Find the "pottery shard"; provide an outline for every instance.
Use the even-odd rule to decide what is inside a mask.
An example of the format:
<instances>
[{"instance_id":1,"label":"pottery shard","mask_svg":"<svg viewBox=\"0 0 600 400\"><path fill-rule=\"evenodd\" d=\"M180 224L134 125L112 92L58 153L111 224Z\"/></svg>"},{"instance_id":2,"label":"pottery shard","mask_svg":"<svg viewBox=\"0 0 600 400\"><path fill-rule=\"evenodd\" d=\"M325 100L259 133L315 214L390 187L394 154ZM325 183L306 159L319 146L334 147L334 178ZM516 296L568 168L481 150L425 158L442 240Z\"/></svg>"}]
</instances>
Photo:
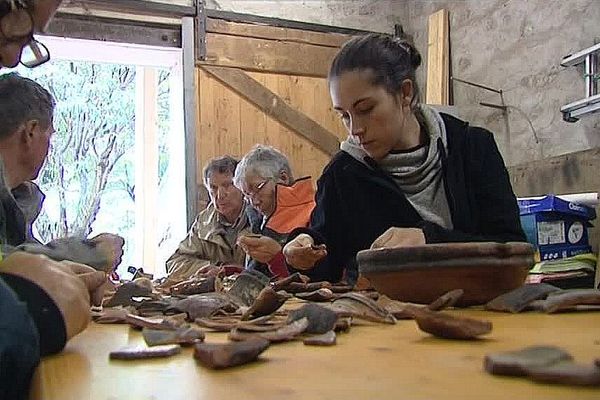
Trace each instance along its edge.
<instances>
[{"instance_id":1,"label":"pottery shard","mask_svg":"<svg viewBox=\"0 0 600 400\"><path fill-rule=\"evenodd\" d=\"M365 296L358 293L351 292L340 295L332 304L327 306L330 309L336 313L340 317L353 317L373 322L395 324L396 321L392 314L378 305L375 301Z\"/></svg>"},{"instance_id":2,"label":"pottery shard","mask_svg":"<svg viewBox=\"0 0 600 400\"><path fill-rule=\"evenodd\" d=\"M304 345L325 346L331 346L336 344L336 335L334 331L329 331L325 333L320 335L318 335L309 337L303 340Z\"/></svg>"},{"instance_id":3,"label":"pottery shard","mask_svg":"<svg viewBox=\"0 0 600 400\"><path fill-rule=\"evenodd\" d=\"M231 310L233 311L238 308L232 303L230 298L226 294L214 292L212 293L208 293L193 295L175 302L165 309L166 313L174 311L187 313L189 320L193 321L198 318L210 317L219 310Z\"/></svg>"},{"instance_id":4,"label":"pottery shard","mask_svg":"<svg viewBox=\"0 0 600 400\"><path fill-rule=\"evenodd\" d=\"M529 368L541 367L553 364L562 361L572 360L572 356L561 348L550 346L532 346L516 351L487 354L484 359L484 367L487 372L496 375L525 376Z\"/></svg>"},{"instance_id":5,"label":"pottery shard","mask_svg":"<svg viewBox=\"0 0 600 400\"><path fill-rule=\"evenodd\" d=\"M291 282L283 289L287 292L292 293L302 293L315 291L319 289L324 288L331 289L332 286L330 282L324 281L320 282L312 282L308 283L298 282Z\"/></svg>"},{"instance_id":6,"label":"pottery shard","mask_svg":"<svg viewBox=\"0 0 600 400\"><path fill-rule=\"evenodd\" d=\"M109 307L124 306L135 305L138 303L132 299L135 297L153 297L152 289L143 284L136 282L127 282L118 288L113 296L104 302L104 307Z\"/></svg>"},{"instance_id":7,"label":"pottery shard","mask_svg":"<svg viewBox=\"0 0 600 400\"><path fill-rule=\"evenodd\" d=\"M168 357L180 353L181 349L180 345L167 345L151 347L136 345L133 346L126 346L118 350L110 352L109 357L112 359L128 360L141 359L163 357Z\"/></svg>"},{"instance_id":8,"label":"pottery shard","mask_svg":"<svg viewBox=\"0 0 600 400\"><path fill-rule=\"evenodd\" d=\"M390 299L387 295L382 295L378 298L377 303L378 305L393 315L397 319L412 319L415 317L411 311L413 307L420 308L426 307L427 306L412 303L408 303Z\"/></svg>"},{"instance_id":9,"label":"pottery shard","mask_svg":"<svg viewBox=\"0 0 600 400\"><path fill-rule=\"evenodd\" d=\"M145 341L148 346L153 346L169 344L191 345L199 341L203 341L205 337L204 332L196 328L190 327L181 327L174 331L156 330L154 329L144 328L142 333Z\"/></svg>"},{"instance_id":10,"label":"pottery shard","mask_svg":"<svg viewBox=\"0 0 600 400\"><path fill-rule=\"evenodd\" d=\"M287 323L283 322L272 322L264 324L239 324L235 327L238 331L253 332L272 332L284 327Z\"/></svg>"},{"instance_id":11,"label":"pottery shard","mask_svg":"<svg viewBox=\"0 0 600 400\"><path fill-rule=\"evenodd\" d=\"M195 278L181 282L172 286L169 290L171 295L189 295L205 293L212 292L216 291L216 277L214 276L204 278Z\"/></svg>"},{"instance_id":12,"label":"pottery shard","mask_svg":"<svg viewBox=\"0 0 600 400\"><path fill-rule=\"evenodd\" d=\"M584 365L566 361L554 364L527 368L527 373L530 379L539 382L557 384L585 386L600 386L600 368L594 365Z\"/></svg>"},{"instance_id":13,"label":"pottery shard","mask_svg":"<svg viewBox=\"0 0 600 400\"><path fill-rule=\"evenodd\" d=\"M238 275L229 290L228 295L240 306L250 307L263 289L269 284L269 278L258 271L245 271Z\"/></svg>"},{"instance_id":14,"label":"pottery shard","mask_svg":"<svg viewBox=\"0 0 600 400\"><path fill-rule=\"evenodd\" d=\"M242 320L248 319L252 316L257 317L269 315L277 310L286 302L289 297L285 292L276 292L270 287L268 286L261 290L261 291L252 304L242 316Z\"/></svg>"},{"instance_id":15,"label":"pottery shard","mask_svg":"<svg viewBox=\"0 0 600 400\"><path fill-rule=\"evenodd\" d=\"M454 306L464 293L464 289L455 289L444 294L434 301L427 306L428 309L434 311L438 311Z\"/></svg>"},{"instance_id":16,"label":"pottery shard","mask_svg":"<svg viewBox=\"0 0 600 400\"><path fill-rule=\"evenodd\" d=\"M294 282L295 283L307 283L311 280L306 276L296 272L288 277L281 279L277 281L272 284L274 290L276 291L280 290L284 290L288 287L290 283Z\"/></svg>"},{"instance_id":17,"label":"pottery shard","mask_svg":"<svg viewBox=\"0 0 600 400\"><path fill-rule=\"evenodd\" d=\"M335 327L338 318L335 312L327 308L314 304L310 303L296 310L294 310L289 313L287 322L288 324L306 317L308 320L308 325L305 331L307 333L323 334L331 330Z\"/></svg>"},{"instance_id":18,"label":"pottery shard","mask_svg":"<svg viewBox=\"0 0 600 400\"><path fill-rule=\"evenodd\" d=\"M332 285L330 289L333 293L346 293L351 291L355 288L353 286L340 284L334 284L336 285Z\"/></svg>"},{"instance_id":19,"label":"pottery shard","mask_svg":"<svg viewBox=\"0 0 600 400\"><path fill-rule=\"evenodd\" d=\"M596 289L572 289L570 290L564 290L548 296L542 306L542 310L547 313L553 313L559 311L568 310L580 305L600 305L600 290Z\"/></svg>"},{"instance_id":20,"label":"pottery shard","mask_svg":"<svg viewBox=\"0 0 600 400\"><path fill-rule=\"evenodd\" d=\"M147 328L157 330L174 330L181 326L183 321L175 321L170 319L164 318L157 319L147 318L130 314L127 314L124 321L133 327L138 329Z\"/></svg>"},{"instance_id":21,"label":"pottery shard","mask_svg":"<svg viewBox=\"0 0 600 400\"><path fill-rule=\"evenodd\" d=\"M537 300L544 299L551 293L560 291L561 289L545 283L541 283L539 284L527 284L509 292L501 295L488 302L485 306L485 310L495 311L517 313L524 310L532 303Z\"/></svg>"},{"instance_id":22,"label":"pottery shard","mask_svg":"<svg viewBox=\"0 0 600 400\"><path fill-rule=\"evenodd\" d=\"M232 329L228 337L230 340L237 341L242 341L257 338L265 339L271 342L280 342L292 340L297 336L303 333L307 328L309 323L307 318L302 318L301 320L295 321L280 328L275 331L269 332L242 332L236 328Z\"/></svg>"},{"instance_id":23,"label":"pottery shard","mask_svg":"<svg viewBox=\"0 0 600 400\"><path fill-rule=\"evenodd\" d=\"M488 321L483 321L470 318L460 317L454 316L446 313L428 310L424 308L422 309L415 309L414 316L417 323L420 329L435 336L448 339L455 339L464 340L473 339L491 332L492 328L492 323Z\"/></svg>"},{"instance_id":24,"label":"pottery shard","mask_svg":"<svg viewBox=\"0 0 600 400\"><path fill-rule=\"evenodd\" d=\"M257 325L262 324L270 320L273 317L270 315L256 318L252 320L241 321L238 319L234 319L222 321L209 318L199 318L194 321L199 326L210 329L214 331L223 332L227 332L234 328L246 325L255 324Z\"/></svg>"},{"instance_id":25,"label":"pottery shard","mask_svg":"<svg viewBox=\"0 0 600 400\"><path fill-rule=\"evenodd\" d=\"M329 301L335 297L334 292L330 289L326 288L322 288L315 291L309 292L304 292L296 293L295 296L296 297L304 300L316 302L322 302Z\"/></svg>"},{"instance_id":26,"label":"pottery shard","mask_svg":"<svg viewBox=\"0 0 600 400\"><path fill-rule=\"evenodd\" d=\"M350 317L338 317L334 329L335 332L349 332L352 325L352 318Z\"/></svg>"},{"instance_id":27,"label":"pottery shard","mask_svg":"<svg viewBox=\"0 0 600 400\"><path fill-rule=\"evenodd\" d=\"M194 356L202 365L212 369L221 369L245 364L256 360L261 353L269 347L270 343L268 340L259 338L248 340L221 344L199 343L195 345Z\"/></svg>"},{"instance_id":28,"label":"pottery shard","mask_svg":"<svg viewBox=\"0 0 600 400\"><path fill-rule=\"evenodd\" d=\"M126 323L126 317L130 312L127 308L108 308L101 311L92 313L92 318L96 323L105 324L122 324Z\"/></svg>"}]
</instances>

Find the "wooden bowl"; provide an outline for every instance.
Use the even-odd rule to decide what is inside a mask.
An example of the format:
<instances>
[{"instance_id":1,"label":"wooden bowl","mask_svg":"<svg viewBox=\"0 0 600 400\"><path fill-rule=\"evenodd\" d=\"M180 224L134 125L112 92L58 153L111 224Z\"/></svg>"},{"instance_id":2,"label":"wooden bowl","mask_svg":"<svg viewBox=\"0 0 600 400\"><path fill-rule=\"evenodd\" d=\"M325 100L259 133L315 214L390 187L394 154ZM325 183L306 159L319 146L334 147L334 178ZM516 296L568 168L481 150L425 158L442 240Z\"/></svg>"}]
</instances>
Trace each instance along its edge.
<instances>
[{"instance_id":1,"label":"wooden bowl","mask_svg":"<svg viewBox=\"0 0 600 400\"><path fill-rule=\"evenodd\" d=\"M531 244L522 242L502 243L483 242L481 243L454 243L432 244L412 247L363 250L358 253L357 258L360 274L369 280L375 289L393 299L408 302L428 304L444 293L454 289L464 289L464 295L456 305L466 306L483 304L498 296L522 285L530 269L534 264L534 250Z\"/></svg>"}]
</instances>

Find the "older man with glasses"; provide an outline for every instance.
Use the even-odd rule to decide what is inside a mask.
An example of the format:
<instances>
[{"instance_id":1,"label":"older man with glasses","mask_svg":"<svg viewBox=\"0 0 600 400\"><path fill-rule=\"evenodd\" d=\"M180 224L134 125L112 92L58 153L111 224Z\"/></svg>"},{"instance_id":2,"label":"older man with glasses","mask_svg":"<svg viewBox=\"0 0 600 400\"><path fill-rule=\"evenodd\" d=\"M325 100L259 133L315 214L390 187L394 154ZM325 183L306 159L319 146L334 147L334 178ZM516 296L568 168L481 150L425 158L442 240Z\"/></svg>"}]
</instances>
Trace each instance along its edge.
<instances>
[{"instance_id":1,"label":"older man with glasses","mask_svg":"<svg viewBox=\"0 0 600 400\"><path fill-rule=\"evenodd\" d=\"M26 399L29 393L30 381L41 356L62 350L67 340L85 329L90 320L90 297L102 294L97 290L106 280L105 273L81 264L53 261L44 256L17 252L0 261L0 399ZM19 62L28 67L36 67L49 59L48 50L34 39L34 34L43 31L61 2L54 0L0 0L0 67L15 67ZM4 204L0 204L0 223L3 228L12 228L16 222L4 208Z\"/></svg>"},{"instance_id":2,"label":"older man with glasses","mask_svg":"<svg viewBox=\"0 0 600 400\"><path fill-rule=\"evenodd\" d=\"M255 235L240 236L238 241L249 257L245 268L254 269L275 277L287 277L289 273L282 254L282 246L286 243L288 234L294 229L308 226L310 216L315 205L314 194L314 187L310 177L294 179L289 162L286 156L272 146L258 145L243 157L235 171L234 184L242 191L247 201L262 215L262 222L258 227L253 227Z\"/></svg>"}]
</instances>

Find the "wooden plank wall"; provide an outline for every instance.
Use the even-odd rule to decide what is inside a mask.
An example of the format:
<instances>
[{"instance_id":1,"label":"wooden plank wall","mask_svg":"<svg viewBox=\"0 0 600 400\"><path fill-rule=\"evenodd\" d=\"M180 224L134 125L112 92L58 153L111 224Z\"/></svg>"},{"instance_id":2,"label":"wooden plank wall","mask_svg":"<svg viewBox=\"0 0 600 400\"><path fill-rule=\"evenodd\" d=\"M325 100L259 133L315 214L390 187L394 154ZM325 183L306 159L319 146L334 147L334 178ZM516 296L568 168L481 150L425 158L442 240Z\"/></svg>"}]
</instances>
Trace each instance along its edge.
<instances>
[{"instance_id":1,"label":"wooden plank wall","mask_svg":"<svg viewBox=\"0 0 600 400\"><path fill-rule=\"evenodd\" d=\"M289 157L295 177L310 175L317 180L330 158L328 152L321 150L312 142L278 122L206 70L204 66L215 66L239 69L271 91L287 104L335 135L341 141L347 136L337 114L332 109L326 77L329 64L340 46L350 37L346 35L310 32L293 29L230 22L208 18L207 23L207 61L199 62L196 71L196 87L198 91L197 134L197 184L202 185L202 169L206 162L214 157L226 154L239 158L256 144L267 144L276 147Z\"/></svg>"},{"instance_id":2,"label":"wooden plank wall","mask_svg":"<svg viewBox=\"0 0 600 400\"><path fill-rule=\"evenodd\" d=\"M219 155L228 154L239 158L256 144L267 144L276 147L288 156L294 172L297 177L308 175L318 178L330 158L329 154L319 150L306 139L301 137L274 120L207 72L198 67L199 95L197 155L199 160L197 177L198 184L202 184L201 169L208 160ZM321 78L252 72L248 74L277 94L289 104L313 119L343 140L346 136L345 130L331 107L326 80Z\"/></svg>"}]
</instances>

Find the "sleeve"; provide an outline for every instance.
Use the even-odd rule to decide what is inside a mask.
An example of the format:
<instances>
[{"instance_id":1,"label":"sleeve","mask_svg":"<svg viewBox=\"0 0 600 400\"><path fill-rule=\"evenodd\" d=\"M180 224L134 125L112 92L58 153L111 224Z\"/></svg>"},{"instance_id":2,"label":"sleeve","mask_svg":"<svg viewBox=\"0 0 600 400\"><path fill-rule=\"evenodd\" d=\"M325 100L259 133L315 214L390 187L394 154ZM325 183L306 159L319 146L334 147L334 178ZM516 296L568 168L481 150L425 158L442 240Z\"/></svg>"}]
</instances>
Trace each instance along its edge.
<instances>
[{"instance_id":1,"label":"sleeve","mask_svg":"<svg viewBox=\"0 0 600 400\"><path fill-rule=\"evenodd\" d=\"M28 280L10 274L0 273L0 400L28 399L30 383L41 356L52 354L61 351L66 343L66 329L63 317L59 309L44 290Z\"/></svg>"},{"instance_id":2,"label":"sleeve","mask_svg":"<svg viewBox=\"0 0 600 400\"><path fill-rule=\"evenodd\" d=\"M166 269L170 276L177 277L187 278L200 269L212 263L224 262L230 259L230 255L226 254L226 249L216 243L210 241L202 238L200 231L202 222L199 215L192 225L188 234L184 240L180 242L178 248L175 252L166 262Z\"/></svg>"},{"instance_id":3,"label":"sleeve","mask_svg":"<svg viewBox=\"0 0 600 400\"><path fill-rule=\"evenodd\" d=\"M288 241L303 233L309 234L317 244L327 244L327 256L316 264L314 268L308 271L299 271L309 276L314 281L323 281L338 282L342 278L345 268L352 259L353 246L346 242L347 235L344 234L344 220L340 214L340 205L343 200L339 198L336 181L332 173L326 173L317 181L316 205L311 215L310 228L297 228L289 234Z\"/></svg>"},{"instance_id":4,"label":"sleeve","mask_svg":"<svg viewBox=\"0 0 600 400\"><path fill-rule=\"evenodd\" d=\"M50 297L43 289L32 282L18 276L4 273L0 273L0 277L6 285L8 285L21 303L19 303L26 306L28 314L33 322L37 331L36 334L39 339L39 352L43 356L60 352L64 347L67 341L66 328L62 314L60 310Z\"/></svg>"},{"instance_id":5,"label":"sleeve","mask_svg":"<svg viewBox=\"0 0 600 400\"><path fill-rule=\"evenodd\" d=\"M468 134L472 136L465 155L467 169L465 173L467 189L472 191L473 207L477 207L479 215L479 225L474 233L467 233L456 230L447 230L436 224L424 220L420 226L423 230L427 243L450 242L481 241L507 242L512 241L526 241L525 236L521 226L517 201L511 185L508 173L501 155L491 132L480 128L472 128Z\"/></svg>"},{"instance_id":6,"label":"sleeve","mask_svg":"<svg viewBox=\"0 0 600 400\"><path fill-rule=\"evenodd\" d=\"M39 340L37 330L25 304L20 301L15 294L4 281L0 278L0 400L24 399L28 397L30 382L40 358Z\"/></svg>"}]
</instances>

